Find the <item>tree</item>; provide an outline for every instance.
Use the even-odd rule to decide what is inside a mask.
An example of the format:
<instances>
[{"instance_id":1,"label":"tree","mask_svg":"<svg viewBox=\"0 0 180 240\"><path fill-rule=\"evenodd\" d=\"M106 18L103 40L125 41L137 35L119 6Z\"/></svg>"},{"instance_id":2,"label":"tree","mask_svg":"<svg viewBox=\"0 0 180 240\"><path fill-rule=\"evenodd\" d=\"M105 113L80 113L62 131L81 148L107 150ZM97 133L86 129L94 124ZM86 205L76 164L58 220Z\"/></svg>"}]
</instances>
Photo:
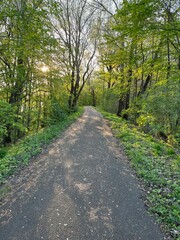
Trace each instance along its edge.
<instances>
[{"instance_id":1,"label":"tree","mask_svg":"<svg viewBox=\"0 0 180 240\"><path fill-rule=\"evenodd\" d=\"M65 76L67 76L69 80L69 98L68 102L69 104L69 108L72 109L76 107L78 99L83 89L85 84L90 77L94 69L94 58L95 56L97 43L96 32L93 28L95 27L93 23L95 15L95 10L91 8L87 0L72 0L60 1L62 0L54 2L52 10L53 14L53 25L55 34L58 38L60 48L63 49L63 53L60 58L64 65L65 71ZM94 28L98 31L98 27Z\"/></svg>"},{"instance_id":2,"label":"tree","mask_svg":"<svg viewBox=\"0 0 180 240\"><path fill-rule=\"evenodd\" d=\"M49 29L47 23L47 12L43 3L44 2L38 0L34 2L22 0L18 2L13 0L9 1L1 1L1 17L0 52L0 59L1 75L0 79L1 89L1 98L6 100L10 105L16 109L16 116L15 122L21 122L22 126L26 127L30 131L31 111L37 95L35 92L38 87L39 90L43 81L39 81L37 72L38 62L40 62L45 52L47 53L47 46L51 41L49 35ZM5 142L8 143L15 141L22 136L25 132L16 129L7 122L7 132ZM21 115L21 121L19 118Z\"/></svg>"},{"instance_id":3,"label":"tree","mask_svg":"<svg viewBox=\"0 0 180 240\"><path fill-rule=\"evenodd\" d=\"M111 16L108 20L109 22L109 32L102 31L102 37L103 47L99 48L100 60L105 65L111 66L111 74L106 70L100 71L100 76L105 82L108 75L111 82L114 74L117 76L110 93L114 95L118 102L117 113L119 115L139 123L142 116L144 116L144 121L148 122L149 116L155 120L151 127L158 122L166 135L178 128L179 111L176 109L178 104L178 92L174 89L172 92L172 82L176 85L178 81L177 74L179 67L179 47L178 24L178 6L177 1L170 0L168 1L139 0L137 1L124 1L119 5L117 5L116 12L110 12L104 2L100 1L94 1L105 11ZM159 105L159 109L166 109L168 116L164 122L157 112L157 105L152 105L156 98ZM169 105L163 96L168 95L174 93L173 98L175 109L172 111L168 111ZM165 126L172 130L167 131ZM149 114L147 118L145 116L148 111ZM106 55L103 53L106 48ZM163 102L157 99L163 99ZM102 98L106 98L105 94ZM110 104L113 106L116 104ZM109 87L108 85L106 92ZM165 94L165 89L167 89Z\"/></svg>"}]
</instances>

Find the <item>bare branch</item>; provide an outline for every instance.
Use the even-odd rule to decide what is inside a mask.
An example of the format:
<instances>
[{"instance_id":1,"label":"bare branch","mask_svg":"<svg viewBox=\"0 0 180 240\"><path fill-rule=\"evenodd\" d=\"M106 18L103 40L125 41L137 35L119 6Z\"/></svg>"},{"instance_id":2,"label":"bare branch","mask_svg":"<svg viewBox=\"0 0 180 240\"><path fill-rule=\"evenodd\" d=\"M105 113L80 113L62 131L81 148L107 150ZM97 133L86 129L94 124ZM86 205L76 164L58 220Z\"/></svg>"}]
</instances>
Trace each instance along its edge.
<instances>
[{"instance_id":1,"label":"bare branch","mask_svg":"<svg viewBox=\"0 0 180 240\"><path fill-rule=\"evenodd\" d=\"M112 0L116 8L117 11L119 8L119 7L116 1L114 0Z\"/></svg>"},{"instance_id":2,"label":"bare branch","mask_svg":"<svg viewBox=\"0 0 180 240\"><path fill-rule=\"evenodd\" d=\"M110 11L108 9L103 3L97 0L93 0L95 1L93 2L97 4L97 6L101 7L102 10L106 12L110 15L113 16L113 13Z\"/></svg>"}]
</instances>

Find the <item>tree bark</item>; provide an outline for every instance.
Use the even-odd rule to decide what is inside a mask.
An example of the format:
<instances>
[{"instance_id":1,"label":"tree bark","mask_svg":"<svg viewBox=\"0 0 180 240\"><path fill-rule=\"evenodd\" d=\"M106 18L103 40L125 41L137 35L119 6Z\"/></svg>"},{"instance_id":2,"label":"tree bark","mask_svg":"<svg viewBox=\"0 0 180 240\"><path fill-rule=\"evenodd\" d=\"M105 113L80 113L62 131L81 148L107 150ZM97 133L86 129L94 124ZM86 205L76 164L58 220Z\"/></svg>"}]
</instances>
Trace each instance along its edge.
<instances>
[{"instance_id":1,"label":"tree bark","mask_svg":"<svg viewBox=\"0 0 180 240\"><path fill-rule=\"evenodd\" d=\"M118 105L117 114L116 112L117 116L121 116L121 114L124 108L124 102L120 97L118 101Z\"/></svg>"}]
</instances>

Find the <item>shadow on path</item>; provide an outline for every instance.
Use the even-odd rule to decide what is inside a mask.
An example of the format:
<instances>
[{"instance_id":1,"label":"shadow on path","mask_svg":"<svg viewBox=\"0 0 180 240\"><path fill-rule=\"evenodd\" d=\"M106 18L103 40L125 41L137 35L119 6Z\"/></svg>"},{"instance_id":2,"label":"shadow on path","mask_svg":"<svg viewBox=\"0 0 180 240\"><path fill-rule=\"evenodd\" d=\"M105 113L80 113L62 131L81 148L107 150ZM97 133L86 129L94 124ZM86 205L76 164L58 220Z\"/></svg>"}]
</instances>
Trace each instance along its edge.
<instances>
[{"instance_id":1,"label":"shadow on path","mask_svg":"<svg viewBox=\"0 0 180 240\"><path fill-rule=\"evenodd\" d=\"M13 185L12 195L3 201L1 222L2 224L0 239L5 240L33 240L46 239L53 240L57 239L68 240L136 240L140 239L147 240L162 240L163 236L158 226L154 223L154 219L148 215L143 202L140 198L142 194L138 187L138 182L131 171L127 160L105 121L99 113L90 107L86 107L84 115L66 131L64 135L49 146L48 151L36 158L24 172L18 177Z\"/></svg>"}]
</instances>

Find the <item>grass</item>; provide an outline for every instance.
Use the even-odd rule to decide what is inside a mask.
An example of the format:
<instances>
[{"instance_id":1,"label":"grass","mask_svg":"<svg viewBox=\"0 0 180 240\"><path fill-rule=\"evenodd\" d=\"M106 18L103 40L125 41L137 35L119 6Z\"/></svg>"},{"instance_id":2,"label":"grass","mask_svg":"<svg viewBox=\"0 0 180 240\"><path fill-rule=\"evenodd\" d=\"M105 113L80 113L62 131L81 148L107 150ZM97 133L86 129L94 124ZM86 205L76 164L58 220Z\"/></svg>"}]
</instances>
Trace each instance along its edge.
<instances>
[{"instance_id":1,"label":"grass","mask_svg":"<svg viewBox=\"0 0 180 240\"><path fill-rule=\"evenodd\" d=\"M161 223L165 231L174 239L180 239L180 156L178 155L179 149L175 149L170 145L166 143L156 139L149 135L142 133L138 128L124 120L120 118L115 115L105 112L101 111L104 117L110 121L110 124L117 138L119 138L130 161L130 163L135 170L137 174L143 181L147 193L147 197L146 202L149 207L149 211L157 216L158 221Z\"/></svg>"},{"instance_id":2,"label":"grass","mask_svg":"<svg viewBox=\"0 0 180 240\"><path fill-rule=\"evenodd\" d=\"M44 147L48 145L52 140L54 138L60 136L60 134L72 124L83 112L83 108L79 108L79 110L78 111L71 114L66 118L57 124L43 129L37 133L26 137L16 144L12 146L7 150L2 150L2 155L0 161L0 182L1 184L5 181L7 177L15 173L16 170L21 167L27 165L32 158L33 157L40 153Z\"/></svg>"}]
</instances>

